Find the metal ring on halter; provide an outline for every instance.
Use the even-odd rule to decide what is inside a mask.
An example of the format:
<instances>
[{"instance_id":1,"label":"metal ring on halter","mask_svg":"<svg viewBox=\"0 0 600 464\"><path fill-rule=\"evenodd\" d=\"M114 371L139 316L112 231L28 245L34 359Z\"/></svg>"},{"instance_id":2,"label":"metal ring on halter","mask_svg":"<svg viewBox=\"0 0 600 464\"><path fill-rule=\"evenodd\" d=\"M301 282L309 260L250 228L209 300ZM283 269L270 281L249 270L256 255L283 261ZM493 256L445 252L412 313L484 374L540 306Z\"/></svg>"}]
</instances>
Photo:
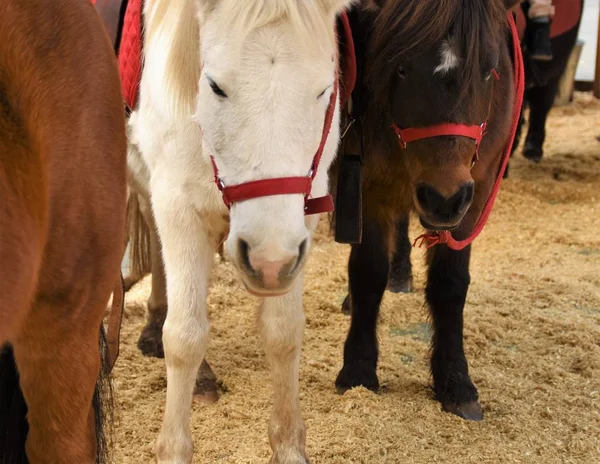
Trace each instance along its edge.
<instances>
[{"instance_id":1,"label":"metal ring on halter","mask_svg":"<svg viewBox=\"0 0 600 464\"><path fill-rule=\"evenodd\" d=\"M343 139L346 135L349 130L354 123L355 122L355 118L350 118L340 137Z\"/></svg>"},{"instance_id":2,"label":"metal ring on halter","mask_svg":"<svg viewBox=\"0 0 600 464\"><path fill-rule=\"evenodd\" d=\"M400 133L397 134L402 149L406 149L407 148L407 144L403 139Z\"/></svg>"}]
</instances>

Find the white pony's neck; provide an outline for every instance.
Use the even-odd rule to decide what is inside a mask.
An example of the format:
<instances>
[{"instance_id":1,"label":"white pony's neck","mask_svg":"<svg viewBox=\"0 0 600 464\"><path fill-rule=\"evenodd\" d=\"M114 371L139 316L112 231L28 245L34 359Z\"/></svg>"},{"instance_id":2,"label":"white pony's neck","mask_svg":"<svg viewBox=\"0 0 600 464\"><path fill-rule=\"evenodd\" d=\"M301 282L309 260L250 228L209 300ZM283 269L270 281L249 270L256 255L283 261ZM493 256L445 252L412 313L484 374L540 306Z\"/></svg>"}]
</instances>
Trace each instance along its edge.
<instances>
[{"instance_id":1,"label":"white pony's neck","mask_svg":"<svg viewBox=\"0 0 600 464\"><path fill-rule=\"evenodd\" d=\"M199 24L195 0L146 0L144 11L145 22L144 27L144 71L141 85L151 90L147 95L152 101L151 105L159 108L177 119L190 117L195 109L200 68Z\"/></svg>"}]
</instances>

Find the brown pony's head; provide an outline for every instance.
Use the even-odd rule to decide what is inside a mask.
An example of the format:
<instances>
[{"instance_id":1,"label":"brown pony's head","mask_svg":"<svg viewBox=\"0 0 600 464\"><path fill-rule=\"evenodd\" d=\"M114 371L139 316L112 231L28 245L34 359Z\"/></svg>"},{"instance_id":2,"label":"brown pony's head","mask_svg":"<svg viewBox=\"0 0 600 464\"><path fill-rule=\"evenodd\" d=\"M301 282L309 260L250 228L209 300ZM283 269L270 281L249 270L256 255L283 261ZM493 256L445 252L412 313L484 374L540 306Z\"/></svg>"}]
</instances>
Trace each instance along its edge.
<instances>
[{"instance_id":1,"label":"brown pony's head","mask_svg":"<svg viewBox=\"0 0 600 464\"><path fill-rule=\"evenodd\" d=\"M495 83L494 74L501 58L508 60L506 49L506 11L519 0L381 0L370 4L375 16L368 53L369 58L367 79L379 104L386 108L395 126L399 129L431 127L446 123L479 126L487 119L491 109ZM469 137L447 135L424 138L407 143L404 149L404 157L415 207L425 228L435 230L452 229L458 226L473 200L476 180L472 168L476 153L476 142Z\"/></svg>"}]
</instances>

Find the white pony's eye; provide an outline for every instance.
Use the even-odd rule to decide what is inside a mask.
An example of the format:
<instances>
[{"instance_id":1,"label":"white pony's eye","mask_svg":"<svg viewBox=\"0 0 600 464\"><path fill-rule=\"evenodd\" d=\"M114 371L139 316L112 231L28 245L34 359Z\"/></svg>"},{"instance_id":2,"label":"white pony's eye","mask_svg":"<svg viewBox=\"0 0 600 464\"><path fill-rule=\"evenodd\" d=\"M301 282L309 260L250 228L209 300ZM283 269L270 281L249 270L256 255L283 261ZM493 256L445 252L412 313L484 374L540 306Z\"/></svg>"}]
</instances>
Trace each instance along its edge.
<instances>
[{"instance_id":1,"label":"white pony's eye","mask_svg":"<svg viewBox=\"0 0 600 464\"><path fill-rule=\"evenodd\" d=\"M225 92L220 88L216 82L209 77L207 75L207 79L212 90L216 95L223 98L227 98L227 96Z\"/></svg>"},{"instance_id":2,"label":"white pony's eye","mask_svg":"<svg viewBox=\"0 0 600 464\"><path fill-rule=\"evenodd\" d=\"M333 86L331 85L330 85L324 89L317 97L317 99L320 99L327 91L328 90Z\"/></svg>"}]
</instances>

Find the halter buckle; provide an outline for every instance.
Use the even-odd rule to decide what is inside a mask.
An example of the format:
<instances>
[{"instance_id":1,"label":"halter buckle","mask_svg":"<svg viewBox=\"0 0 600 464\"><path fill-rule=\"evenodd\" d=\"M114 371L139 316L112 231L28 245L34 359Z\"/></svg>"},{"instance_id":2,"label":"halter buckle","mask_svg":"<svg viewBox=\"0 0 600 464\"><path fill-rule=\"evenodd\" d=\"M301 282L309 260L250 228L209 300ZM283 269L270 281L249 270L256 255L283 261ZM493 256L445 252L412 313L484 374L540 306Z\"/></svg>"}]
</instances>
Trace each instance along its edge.
<instances>
[{"instance_id":1,"label":"halter buckle","mask_svg":"<svg viewBox=\"0 0 600 464\"><path fill-rule=\"evenodd\" d=\"M406 149L407 148L407 144L403 139L401 133L398 132L397 135L399 140L400 146L401 144L402 149Z\"/></svg>"}]
</instances>

